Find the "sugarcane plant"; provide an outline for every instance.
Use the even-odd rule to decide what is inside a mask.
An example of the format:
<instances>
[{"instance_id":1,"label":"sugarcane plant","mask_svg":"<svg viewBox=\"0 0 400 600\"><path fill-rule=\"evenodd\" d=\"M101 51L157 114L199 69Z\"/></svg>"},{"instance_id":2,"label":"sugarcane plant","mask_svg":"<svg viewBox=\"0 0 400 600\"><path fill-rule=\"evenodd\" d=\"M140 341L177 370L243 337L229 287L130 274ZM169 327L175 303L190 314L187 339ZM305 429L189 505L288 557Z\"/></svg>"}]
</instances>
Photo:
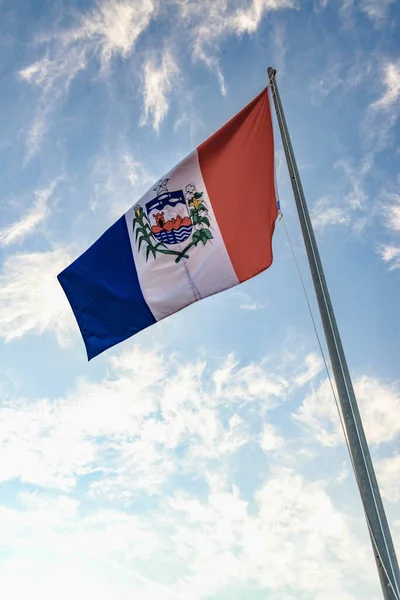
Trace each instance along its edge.
<instances>
[{"instance_id":1,"label":"sugarcane plant","mask_svg":"<svg viewBox=\"0 0 400 600\"><path fill-rule=\"evenodd\" d=\"M205 245L210 240L214 238L210 229L210 221L207 215L208 209L202 198L204 193L195 191L191 196L188 202L190 210L190 216L195 230L192 236L192 240L182 251L175 261L177 263L184 257L186 253L192 246L197 246L200 241Z\"/></svg>"}]
</instances>

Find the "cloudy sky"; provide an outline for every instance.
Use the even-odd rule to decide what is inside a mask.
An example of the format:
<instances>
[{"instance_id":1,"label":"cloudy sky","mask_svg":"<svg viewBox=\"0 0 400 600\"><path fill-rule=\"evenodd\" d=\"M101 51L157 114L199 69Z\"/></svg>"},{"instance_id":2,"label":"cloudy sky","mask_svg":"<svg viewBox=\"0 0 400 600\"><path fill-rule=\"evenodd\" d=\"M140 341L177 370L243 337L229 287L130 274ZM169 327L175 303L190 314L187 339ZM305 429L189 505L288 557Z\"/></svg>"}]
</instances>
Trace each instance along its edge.
<instances>
[{"instance_id":1,"label":"cloudy sky","mask_svg":"<svg viewBox=\"0 0 400 600\"><path fill-rule=\"evenodd\" d=\"M282 223L276 224L273 267L252 281L190 307L87 363L82 339L56 276L137 200L151 184L253 98L267 83L267 66L276 66L281 94L395 543L400 552L400 325L399 321L400 263L400 3L393 0L59 0L1 0L0 5L0 195L0 587L3 600L41 599L234 600L375 600L381 596L362 511L333 400ZM281 147L277 139L276 157L280 199L295 250L311 296L312 287Z\"/></svg>"}]
</instances>

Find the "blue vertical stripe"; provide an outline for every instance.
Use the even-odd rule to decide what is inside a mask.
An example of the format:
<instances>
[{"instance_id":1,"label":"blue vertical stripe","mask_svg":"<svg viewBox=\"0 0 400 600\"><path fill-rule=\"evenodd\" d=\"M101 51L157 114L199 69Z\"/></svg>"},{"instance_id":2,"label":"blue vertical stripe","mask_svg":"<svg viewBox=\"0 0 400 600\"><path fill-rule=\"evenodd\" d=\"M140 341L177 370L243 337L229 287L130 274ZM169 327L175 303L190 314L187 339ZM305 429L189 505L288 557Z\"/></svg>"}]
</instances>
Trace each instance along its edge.
<instances>
[{"instance_id":1,"label":"blue vertical stripe","mask_svg":"<svg viewBox=\"0 0 400 600\"><path fill-rule=\"evenodd\" d=\"M121 218L105 232L95 243L57 277L70 303L84 340L89 360L114 345L128 338L156 322L154 317L144 299L140 286L133 258L125 217Z\"/></svg>"}]
</instances>

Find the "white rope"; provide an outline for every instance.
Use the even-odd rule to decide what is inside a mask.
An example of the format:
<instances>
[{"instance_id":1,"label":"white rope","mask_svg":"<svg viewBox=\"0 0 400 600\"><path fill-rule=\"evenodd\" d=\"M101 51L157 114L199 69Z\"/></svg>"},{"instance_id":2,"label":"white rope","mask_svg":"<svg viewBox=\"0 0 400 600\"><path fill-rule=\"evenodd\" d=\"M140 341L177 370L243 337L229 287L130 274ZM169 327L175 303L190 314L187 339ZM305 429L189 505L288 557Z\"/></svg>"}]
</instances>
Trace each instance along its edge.
<instances>
[{"instance_id":1,"label":"white rope","mask_svg":"<svg viewBox=\"0 0 400 600\"><path fill-rule=\"evenodd\" d=\"M348 438L340 405L333 383L332 377L329 369L328 364L316 324L315 318L312 309L308 294L300 267L290 236L282 210L280 208L279 213L279 219L283 224L288 242L299 277L314 330L325 369L339 417L354 474L356 476L355 466ZM362 504L368 527L373 544L383 570L390 585L396 600L399 600L399 595L393 586L377 546L376 542L366 510L361 495ZM355 478L358 486L357 477Z\"/></svg>"},{"instance_id":2,"label":"white rope","mask_svg":"<svg viewBox=\"0 0 400 600\"><path fill-rule=\"evenodd\" d=\"M332 379L328 366L327 360L324 353L321 341L316 324L308 294L302 274L294 249L286 224L284 216L281 210L280 211L279 220L283 223L287 238L295 264L300 280L305 297L308 309L311 319L321 355L328 378L330 386L339 414L340 419L342 423L342 417Z\"/></svg>"}]
</instances>

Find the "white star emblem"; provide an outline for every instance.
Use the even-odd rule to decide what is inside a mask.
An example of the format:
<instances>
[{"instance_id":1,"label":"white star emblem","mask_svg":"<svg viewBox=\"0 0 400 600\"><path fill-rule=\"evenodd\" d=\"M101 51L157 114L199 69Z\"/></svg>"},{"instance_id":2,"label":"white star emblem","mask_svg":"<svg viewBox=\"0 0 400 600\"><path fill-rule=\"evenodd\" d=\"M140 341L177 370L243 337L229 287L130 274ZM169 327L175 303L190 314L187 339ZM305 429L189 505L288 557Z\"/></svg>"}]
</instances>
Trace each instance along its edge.
<instances>
[{"instance_id":1,"label":"white star emblem","mask_svg":"<svg viewBox=\"0 0 400 600\"><path fill-rule=\"evenodd\" d=\"M168 193L167 184L168 180L167 178L159 181L154 189L155 192L156 190L157 195L159 195L165 192Z\"/></svg>"}]
</instances>

